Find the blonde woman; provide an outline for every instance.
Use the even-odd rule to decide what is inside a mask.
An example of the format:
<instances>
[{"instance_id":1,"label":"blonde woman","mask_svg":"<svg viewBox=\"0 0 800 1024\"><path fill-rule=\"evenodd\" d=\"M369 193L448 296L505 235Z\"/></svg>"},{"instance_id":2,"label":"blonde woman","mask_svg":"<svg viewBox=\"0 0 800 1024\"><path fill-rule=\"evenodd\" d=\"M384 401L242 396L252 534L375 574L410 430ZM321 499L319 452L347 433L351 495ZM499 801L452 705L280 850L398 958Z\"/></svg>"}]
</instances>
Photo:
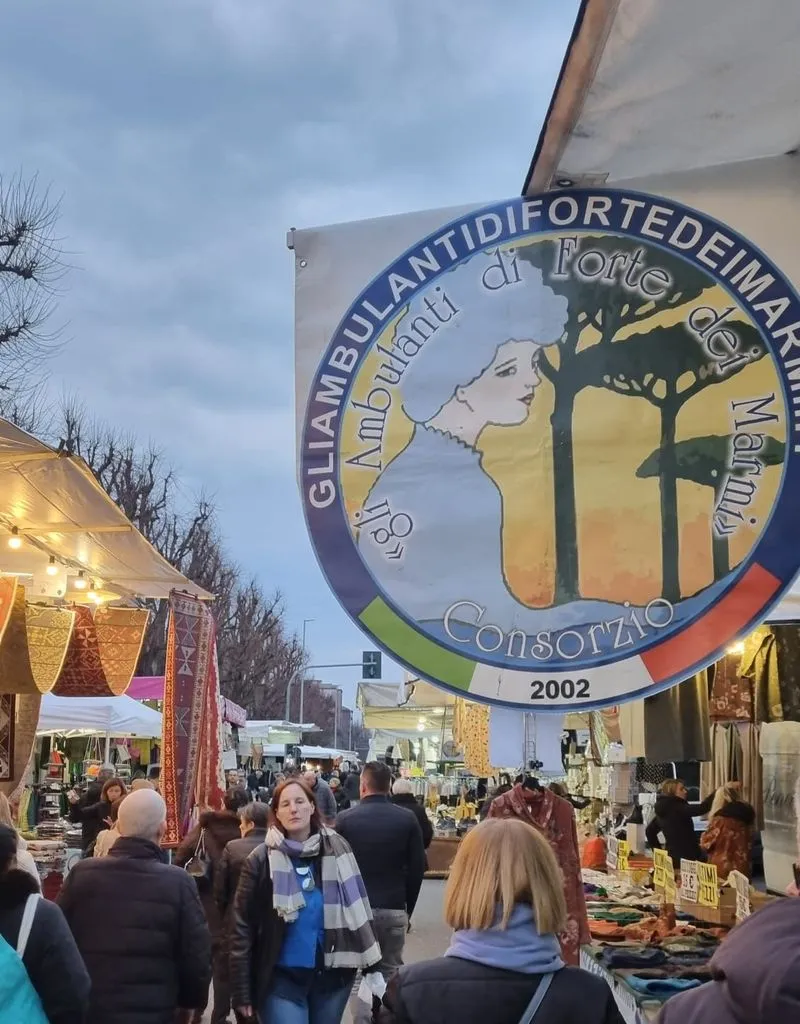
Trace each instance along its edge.
<instances>
[{"instance_id":1,"label":"blonde woman","mask_svg":"<svg viewBox=\"0 0 800 1024\"><path fill-rule=\"evenodd\" d=\"M739 798L739 790L728 784L718 790L710 811L708 828L701 838L701 846L711 863L716 865L720 879L725 880L735 869L749 878L751 873L751 859L755 812L753 807Z\"/></svg>"},{"instance_id":2,"label":"blonde woman","mask_svg":"<svg viewBox=\"0 0 800 1024\"><path fill-rule=\"evenodd\" d=\"M33 858L27 849L27 843L20 835L16 828L8 799L4 793L0 793L0 824L12 828L17 837L16 868L29 874L35 881L38 887L41 888L41 882L39 873Z\"/></svg>"},{"instance_id":3,"label":"blonde woman","mask_svg":"<svg viewBox=\"0 0 800 1024\"><path fill-rule=\"evenodd\" d=\"M567 914L560 869L548 842L526 823L511 819L489 820L476 827L462 842L452 868L445 895L445 920L454 931L450 946L442 958L405 967L391 980L377 1020L382 1024L438 1024L450 1020L465 1024L518 1024L522 1020L545 1024L623 1024L609 986L602 980L576 967L563 966L557 934L563 929Z\"/></svg>"}]
</instances>

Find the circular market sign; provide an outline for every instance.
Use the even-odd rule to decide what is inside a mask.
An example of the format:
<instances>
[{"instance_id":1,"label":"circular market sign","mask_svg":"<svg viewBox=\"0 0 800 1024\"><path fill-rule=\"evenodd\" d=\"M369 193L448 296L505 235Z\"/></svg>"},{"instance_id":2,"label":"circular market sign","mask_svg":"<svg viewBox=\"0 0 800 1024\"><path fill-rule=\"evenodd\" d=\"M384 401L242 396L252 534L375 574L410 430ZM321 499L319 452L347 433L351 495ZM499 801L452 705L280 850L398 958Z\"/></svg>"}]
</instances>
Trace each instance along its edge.
<instances>
[{"instance_id":1,"label":"circular market sign","mask_svg":"<svg viewBox=\"0 0 800 1024\"><path fill-rule=\"evenodd\" d=\"M800 303L792 286L760 251L730 228L667 199L601 188L516 199L472 213L425 238L383 271L355 301L336 331L314 378L303 425L301 481L307 523L322 570L349 616L384 650L416 673L470 698L536 710L595 707L654 692L691 675L758 623L798 573L797 513L800 503L800 396Z\"/></svg>"}]
</instances>

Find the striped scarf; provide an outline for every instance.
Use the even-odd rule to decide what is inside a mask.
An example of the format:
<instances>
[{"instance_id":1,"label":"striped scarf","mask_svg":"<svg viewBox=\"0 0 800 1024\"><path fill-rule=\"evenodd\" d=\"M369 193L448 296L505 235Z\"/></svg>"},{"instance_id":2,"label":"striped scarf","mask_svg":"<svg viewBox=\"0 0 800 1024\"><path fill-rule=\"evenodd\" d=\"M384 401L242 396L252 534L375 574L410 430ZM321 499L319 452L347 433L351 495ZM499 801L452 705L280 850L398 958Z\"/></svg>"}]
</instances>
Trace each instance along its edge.
<instances>
[{"instance_id":1,"label":"striped scarf","mask_svg":"<svg viewBox=\"0 0 800 1024\"><path fill-rule=\"evenodd\" d=\"M347 842L335 832L325 828L302 843L290 840L278 828L271 828L267 834L266 841L273 894L273 906L278 916L288 924L296 921L306 902L291 858L314 859L321 855L321 872L323 903L323 920L325 937L324 964L327 969L365 969L381 961L381 951L372 927L373 915L357 863Z\"/></svg>"}]
</instances>

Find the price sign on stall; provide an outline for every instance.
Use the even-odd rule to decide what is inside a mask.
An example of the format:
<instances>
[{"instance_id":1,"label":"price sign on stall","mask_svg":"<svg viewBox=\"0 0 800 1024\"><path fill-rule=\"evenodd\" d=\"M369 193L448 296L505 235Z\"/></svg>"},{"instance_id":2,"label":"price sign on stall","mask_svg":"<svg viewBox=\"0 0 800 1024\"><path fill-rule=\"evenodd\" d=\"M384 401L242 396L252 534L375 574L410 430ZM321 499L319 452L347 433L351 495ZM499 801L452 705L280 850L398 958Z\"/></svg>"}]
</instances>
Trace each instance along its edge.
<instances>
[{"instance_id":1,"label":"price sign on stall","mask_svg":"<svg viewBox=\"0 0 800 1024\"><path fill-rule=\"evenodd\" d=\"M611 837L608 839L607 850L607 868L612 871L616 871L618 869L619 859L619 847L620 843L615 837Z\"/></svg>"},{"instance_id":2,"label":"price sign on stall","mask_svg":"<svg viewBox=\"0 0 800 1024\"><path fill-rule=\"evenodd\" d=\"M740 921L744 920L751 915L750 888L750 883L746 876L736 870L730 873L729 881L733 881L736 894L736 920Z\"/></svg>"},{"instance_id":3,"label":"price sign on stall","mask_svg":"<svg viewBox=\"0 0 800 1024\"><path fill-rule=\"evenodd\" d=\"M698 903L699 884L698 879L698 863L695 861L681 860L681 900L692 903Z\"/></svg>"},{"instance_id":4,"label":"price sign on stall","mask_svg":"<svg viewBox=\"0 0 800 1024\"><path fill-rule=\"evenodd\" d=\"M698 901L700 905L714 909L719 908L719 888L717 867L713 864L697 863L698 889Z\"/></svg>"},{"instance_id":5,"label":"price sign on stall","mask_svg":"<svg viewBox=\"0 0 800 1024\"><path fill-rule=\"evenodd\" d=\"M664 902L668 905L675 906L677 897L677 892L673 862L669 858L669 868L666 873L665 879L664 896Z\"/></svg>"},{"instance_id":6,"label":"price sign on stall","mask_svg":"<svg viewBox=\"0 0 800 1024\"><path fill-rule=\"evenodd\" d=\"M653 851L654 865L654 885L656 890L664 890L666 883L666 876L669 865L671 865L671 861L665 849L657 849Z\"/></svg>"},{"instance_id":7,"label":"price sign on stall","mask_svg":"<svg viewBox=\"0 0 800 1024\"><path fill-rule=\"evenodd\" d=\"M630 844L627 841L622 840L618 841L617 858L617 870L621 872L629 871Z\"/></svg>"}]
</instances>

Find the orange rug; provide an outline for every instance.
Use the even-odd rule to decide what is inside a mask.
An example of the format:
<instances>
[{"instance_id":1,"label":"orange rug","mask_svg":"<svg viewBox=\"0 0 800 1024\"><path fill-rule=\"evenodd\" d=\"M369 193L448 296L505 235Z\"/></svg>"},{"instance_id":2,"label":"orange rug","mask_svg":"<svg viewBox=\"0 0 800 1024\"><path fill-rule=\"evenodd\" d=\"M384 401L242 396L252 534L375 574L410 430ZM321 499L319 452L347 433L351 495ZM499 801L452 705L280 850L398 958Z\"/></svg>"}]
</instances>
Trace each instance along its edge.
<instances>
[{"instance_id":1,"label":"orange rug","mask_svg":"<svg viewBox=\"0 0 800 1024\"><path fill-rule=\"evenodd\" d=\"M101 663L109 691L115 695L124 694L129 687L136 671L151 613L145 609L102 606L96 610L94 617Z\"/></svg>"}]
</instances>

